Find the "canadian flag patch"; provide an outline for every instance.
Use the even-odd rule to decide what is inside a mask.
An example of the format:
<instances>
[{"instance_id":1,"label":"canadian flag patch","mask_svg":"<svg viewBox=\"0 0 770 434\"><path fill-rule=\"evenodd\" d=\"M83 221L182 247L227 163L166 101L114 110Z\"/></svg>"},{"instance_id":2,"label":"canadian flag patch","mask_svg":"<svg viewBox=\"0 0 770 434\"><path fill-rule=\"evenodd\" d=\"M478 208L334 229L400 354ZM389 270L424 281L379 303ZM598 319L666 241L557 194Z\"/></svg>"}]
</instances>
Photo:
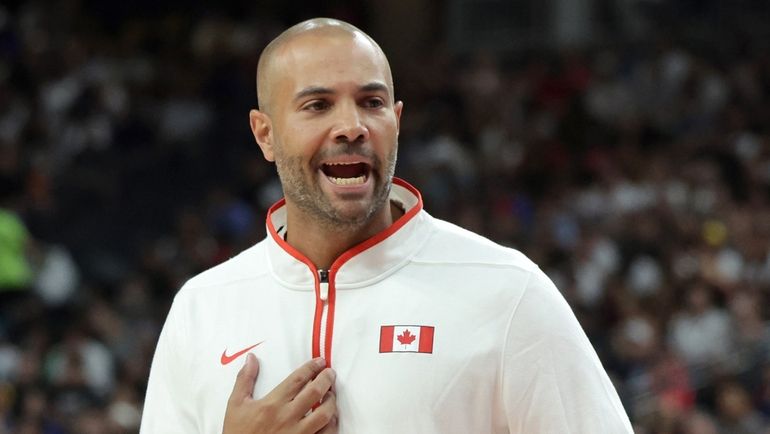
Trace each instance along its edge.
<instances>
[{"instance_id":1,"label":"canadian flag patch","mask_svg":"<svg viewBox=\"0 0 770 434\"><path fill-rule=\"evenodd\" d=\"M433 353L434 326L405 325L389 325L387 326L381 326L380 337L380 353L401 352L426 353Z\"/></svg>"}]
</instances>

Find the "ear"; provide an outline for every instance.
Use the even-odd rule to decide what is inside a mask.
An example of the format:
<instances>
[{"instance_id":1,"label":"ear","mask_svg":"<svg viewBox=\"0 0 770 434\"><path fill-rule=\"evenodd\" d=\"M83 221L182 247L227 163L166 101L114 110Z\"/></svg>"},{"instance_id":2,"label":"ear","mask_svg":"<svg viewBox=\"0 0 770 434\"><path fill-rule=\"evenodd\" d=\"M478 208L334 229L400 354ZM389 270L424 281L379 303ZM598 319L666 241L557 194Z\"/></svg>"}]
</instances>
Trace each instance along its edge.
<instances>
[{"instance_id":1,"label":"ear","mask_svg":"<svg viewBox=\"0 0 770 434\"><path fill-rule=\"evenodd\" d=\"M275 160L273 148L273 133L272 122L269 116L265 113L255 109L251 109L249 113L250 126L256 141L262 150L264 157L267 161L274 162Z\"/></svg>"},{"instance_id":2,"label":"ear","mask_svg":"<svg viewBox=\"0 0 770 434\"><path fill-rule=\"evenodd\" d=\"M400 130L400 119L403 107L403 102L401 101L397 101L394 105L394 112L396 116L397 125L397 129L396 132L398 136L398 134Z\"/></svg>"}]
</instances>

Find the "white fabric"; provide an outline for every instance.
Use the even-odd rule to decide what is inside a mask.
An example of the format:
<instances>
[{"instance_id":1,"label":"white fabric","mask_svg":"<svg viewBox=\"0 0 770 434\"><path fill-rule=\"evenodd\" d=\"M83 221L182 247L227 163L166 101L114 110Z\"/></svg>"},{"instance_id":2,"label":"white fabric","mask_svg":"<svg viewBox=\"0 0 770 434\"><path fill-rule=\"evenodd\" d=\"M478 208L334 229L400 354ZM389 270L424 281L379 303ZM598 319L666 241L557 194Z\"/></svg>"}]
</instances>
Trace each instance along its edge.
<instances>
[{"instance_id":1,"label":"white fabric","mask_svg":"<svg viewBox=\"0 0 770 434\"><path fill-rule=\"evenodd\" d=\"M331 361L336 373L340 433L560 433L609 434L632 433L631 426L608 376L567 303L543 272L522 254L421 212L383 241L354 256L338 269ZM229 355L260 342L252 351L259 359L260 367L254 397L262 397L298 366L310 359L315 302L313 270L284 250L270 235L263 241L230 260L191 279L177 294L158 344L149 381L141 433L221 433L227 400L244 358L223 366L219 359L225 349ZM433 353L379 353L381 325L411 325L434 326ZM400 185L394 185L392 197L408 209L420 205L417 198ZM281 208L270 216L278 229L285 214Z\"/></svg>"}]
</instances>

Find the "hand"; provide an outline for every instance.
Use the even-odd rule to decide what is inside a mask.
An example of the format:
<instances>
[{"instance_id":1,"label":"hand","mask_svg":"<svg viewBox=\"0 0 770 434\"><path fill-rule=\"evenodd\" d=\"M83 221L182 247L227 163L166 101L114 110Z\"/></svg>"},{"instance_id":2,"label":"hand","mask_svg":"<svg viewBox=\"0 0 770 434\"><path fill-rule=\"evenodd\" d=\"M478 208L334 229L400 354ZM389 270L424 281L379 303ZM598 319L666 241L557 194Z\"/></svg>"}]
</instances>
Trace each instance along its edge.
<instances>
[{"instance_id":1,"label":"hand","mask_svg":"<svg viewBox=\"0 0 770 434\"><path fill-rule=\"evenodd\" d=\"M245 363L238 374L227 405L224 423L223 434L259 434L263 433L288 434L329 434L337 432L337 419L336 398L331 388L336 376L334 371L326 367L324 359L314 359L299 367L263 398L255 400L252 396L259 369L259 365L255 356L249 352ZM320 400L322 402L313 411L308 413Z\"/></svg>"}]
</instances>

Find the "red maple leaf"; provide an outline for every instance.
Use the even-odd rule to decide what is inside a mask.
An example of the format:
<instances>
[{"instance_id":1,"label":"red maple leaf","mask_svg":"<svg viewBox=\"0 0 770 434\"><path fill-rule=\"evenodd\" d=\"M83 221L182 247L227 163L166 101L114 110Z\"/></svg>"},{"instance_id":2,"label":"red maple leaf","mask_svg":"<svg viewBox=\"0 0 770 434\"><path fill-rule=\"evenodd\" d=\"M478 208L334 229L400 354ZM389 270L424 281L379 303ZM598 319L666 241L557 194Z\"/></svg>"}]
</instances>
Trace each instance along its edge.
<instances>
[{"instance_id":1,"label":"red maple leaf","mask_svg":"<svg viewBox=\"0 0 770 434\"><path fill-rule=\"evenodd\" d=\"M412 343L416 338L416 336L411 334L409 330L407 328L402 334L397 336L397 338L400 343L404 345L408 345Z\"/></svg>"}]
</instances>

